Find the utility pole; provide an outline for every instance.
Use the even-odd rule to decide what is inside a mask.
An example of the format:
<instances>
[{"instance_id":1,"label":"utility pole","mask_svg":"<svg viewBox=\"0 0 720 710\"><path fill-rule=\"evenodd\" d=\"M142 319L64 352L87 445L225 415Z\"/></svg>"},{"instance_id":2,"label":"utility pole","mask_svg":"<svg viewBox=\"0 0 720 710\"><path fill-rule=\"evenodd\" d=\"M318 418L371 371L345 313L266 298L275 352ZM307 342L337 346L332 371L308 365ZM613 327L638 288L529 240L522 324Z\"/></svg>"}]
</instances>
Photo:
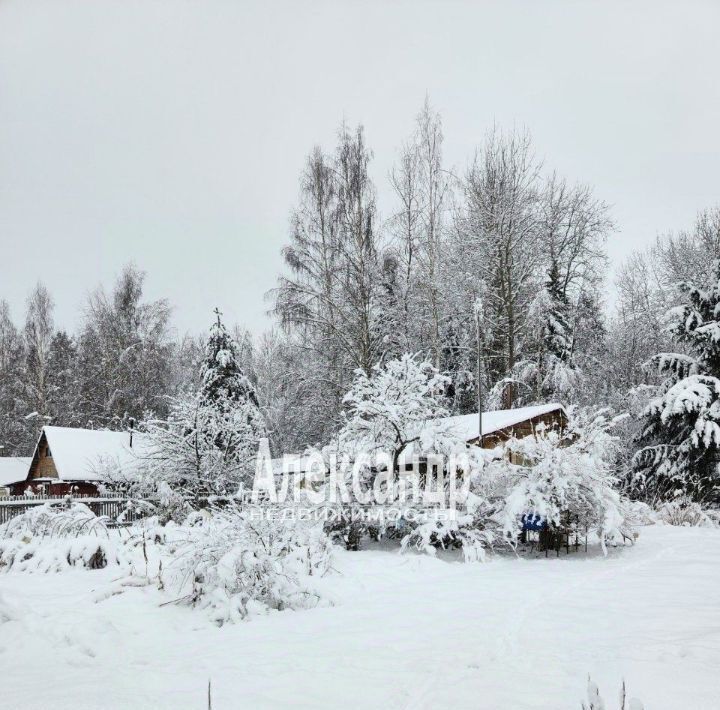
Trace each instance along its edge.
<instances>
[{"instance_id":1,"label":"utility pole","mask_svg":"<svg viewBox=\"0 0 720 710\"><path fill-rule=\"evenodd\" d=\"M483 306L481 298L479 296L474 303L474 311L476 327L477 359L477 395L478 417L478 432L479 430L478 444L482 449L483 439L483 428L482 424L483 414L483 405L481 371L482 354L481 335L481 325Z\"/></svg>"}]
</instances>

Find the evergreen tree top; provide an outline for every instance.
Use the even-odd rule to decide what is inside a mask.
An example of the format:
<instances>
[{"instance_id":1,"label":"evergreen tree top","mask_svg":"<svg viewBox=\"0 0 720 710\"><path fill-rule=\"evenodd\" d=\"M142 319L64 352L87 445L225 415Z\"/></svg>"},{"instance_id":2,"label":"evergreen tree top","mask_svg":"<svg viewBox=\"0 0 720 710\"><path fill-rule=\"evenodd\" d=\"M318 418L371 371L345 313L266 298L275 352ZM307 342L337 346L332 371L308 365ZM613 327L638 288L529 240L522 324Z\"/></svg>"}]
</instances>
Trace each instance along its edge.
<instances>
[{"instance_id":1,"label":"evergreen tree top","mask_svg":"<svg viewBox=\"0 0 720 710\"><path fill-rule=\"evenodd\" d=\"M210 333L205 349L205 358L201 368L201 385L200 394L203 401L219 402L224 400L234 402L249 401L257 406L258 402L253 386L242 370L238 361L238 349L235 340L227 330L221 320L221 312L215 308L216 320L210 328Z\"/></svg>"},{"instance_id":2,"label":"evergreen tree top","mask_svg":"<svg viewBox=\"0 0 720 710\"><path fill-rule=\"evenodd\" d=\"M715 261L713 271L714 277L705 289L689 283L681 284L680 288L686 295L687 303L670 310L671 330L677 339L691 348L695 355L698 368L701 372L715 376L720 376L720 259Z\"/></svg>"}]
</instances>

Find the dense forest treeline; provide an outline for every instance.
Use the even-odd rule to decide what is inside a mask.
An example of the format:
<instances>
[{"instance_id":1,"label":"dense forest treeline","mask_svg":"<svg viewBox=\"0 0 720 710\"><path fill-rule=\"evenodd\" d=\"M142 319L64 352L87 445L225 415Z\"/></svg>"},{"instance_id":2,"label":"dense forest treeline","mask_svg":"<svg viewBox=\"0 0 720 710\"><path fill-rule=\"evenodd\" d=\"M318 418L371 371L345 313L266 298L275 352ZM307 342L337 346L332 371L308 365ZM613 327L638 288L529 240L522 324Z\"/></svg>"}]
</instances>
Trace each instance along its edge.
<instances>
[{"instance_id":1,"label":"dense forest treeline","mask_svg":"<svg viewBox=\"0 0 720 710\"><path fill-rule=\"evenodd\" d=\"M615 228L608 205L589 186L553 172L537 158L527 131L492 129L461 170L444 164L442 118L426 101L386 180L376 185L370 177L371 152L363 128L341 127L333 150L312 149L300 176L298 202L292 214L282 273L268 296L277 327L258 336L234 327L240 363L254 385L275 455L329 440L342 422L343 400L357 368L370 374L373 364L419 352L449 379L445 404L453 414L476 410L479 372L486 408L501 408L551 400L580 405L605 406L634 415L624 426L628 462L635 451L642 424L637 418L666 379L649 361L663 351L688 353L693 345L664 324L668 310L683 303L679 282L713 283L713 260L720 257L720 208L704 210L686 232L662 234L646 249L635 253L616 270L617 300L611 310L606 303L608 261L604 245ZM0 300L0 441L3 456L29 454L42 424L123 428L130 418L164 417L170 397L197 387L205 333L177 338L171 326L171 306L166 300L150 301L143 297L144 272L129 264L110 288L100 287L87 298L79 331L70 334L55 327L52 296L41 282L29 294L23 321L14 321L6 302ZM391 214L378 214L377 191L387 191Z\"/></svg>"}]
</instances>

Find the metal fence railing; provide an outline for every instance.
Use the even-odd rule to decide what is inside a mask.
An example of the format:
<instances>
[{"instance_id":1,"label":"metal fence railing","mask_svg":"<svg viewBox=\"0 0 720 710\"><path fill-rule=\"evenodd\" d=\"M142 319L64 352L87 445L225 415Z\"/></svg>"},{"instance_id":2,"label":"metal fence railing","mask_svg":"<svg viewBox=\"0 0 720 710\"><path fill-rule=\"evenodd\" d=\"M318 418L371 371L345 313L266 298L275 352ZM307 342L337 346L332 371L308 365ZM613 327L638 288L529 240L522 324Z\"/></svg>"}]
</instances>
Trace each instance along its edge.
<instances>
[{"instance_id":1,"label":"metal fence railing","mask_svg":"<svg viewBox=\"0 0 720 710\"><path fill-rule=\"evenodd\" d=\"M87 506L96 516L106 516L111 522L131 523L147 514L145 510L139 510L140 506L136 505L139 501L115 494L97 494L95 495L46 495L24 496L11 496L0 498L0 525L40 505L51 503L63 504L70 501L82 503Z\"/></svg>"}]
</instances>

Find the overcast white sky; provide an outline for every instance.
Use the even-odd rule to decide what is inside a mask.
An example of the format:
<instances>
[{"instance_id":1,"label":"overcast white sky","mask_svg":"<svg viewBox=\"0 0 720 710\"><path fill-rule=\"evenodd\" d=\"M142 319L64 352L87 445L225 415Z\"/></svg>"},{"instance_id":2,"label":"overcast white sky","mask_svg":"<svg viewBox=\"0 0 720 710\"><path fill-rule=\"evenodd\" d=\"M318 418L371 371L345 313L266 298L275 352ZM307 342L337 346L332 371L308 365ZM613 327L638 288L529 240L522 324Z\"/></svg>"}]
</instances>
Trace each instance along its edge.
<instances>
[{"instance_id":1,"label":"overcast white sky","mask_svg":"<svg viewBox=\"0 0 720 710\"><path fill-rule=\"evenodd\" d=\"M28 290L41 278L56 298L58 324L74 329L85 294L101 282L108 284L129 259L148 272L147 296L170 298L179 331L205 329L217 304L231 319L258 331L269 325L263 294L274 285L304 157L315 143L331 147L339 121L363 122L376 157L372 168L381 194L387 192L385 178L401 141L408 135L426 92L443 115L448 165L461 170L490 125L527 125L545 163L571 178L593 184L597 196L611 203L618 230L608 245L614 264L662 231L690 226L698 209L720 202L720 2L444 1L430 2L149 0L0 0L0 298L8 299L19 322Z\"/></svg>"}]
</instances>

